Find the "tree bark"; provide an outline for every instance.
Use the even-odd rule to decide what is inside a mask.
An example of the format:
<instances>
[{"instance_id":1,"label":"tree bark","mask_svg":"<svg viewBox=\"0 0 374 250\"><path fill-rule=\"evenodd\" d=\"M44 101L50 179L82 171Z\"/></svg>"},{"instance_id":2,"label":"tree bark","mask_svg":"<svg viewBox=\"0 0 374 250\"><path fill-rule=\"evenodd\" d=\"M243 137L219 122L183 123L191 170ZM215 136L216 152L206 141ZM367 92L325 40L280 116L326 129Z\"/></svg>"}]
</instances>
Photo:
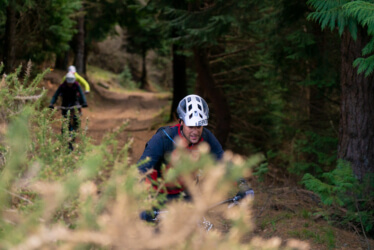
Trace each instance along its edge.
<instances>
[{"instance_id":1,"label":"tree bark","mask_svg":"<svg viewBox=\"0 0 374 250\"><path fill-rule=\"evenodd\" d=\"M10 2L6 9L6 15L7 15L5 27L5 34L4 53L3 60L5 73L10 73L14 70L15 66L16 56L15 51L16 41L15 43L16 35L16 12L14 8Z\"/></svg>"},{"instance_id":2,"label":"tree bark","mask_svg":"<svg viewBox=\"0 0 374 250\"><path fill-rule=\"evenodd\" d=\"M197 72L197 82L203 91L207 96L212 104L212 106L216 119L217 124L214 133L220 143L224 146L227 140L229 134L231 118L228 103L222 91L217 87L214 79L211 72L210 68L207 53L208 55L207 49L195 48L194 53L195 64Z\"/></svg>"},{"instance_id":3,"label":"tree bark","mask_svg":"<svg viewBox=\"0 0 374 250\"><path fill-rule=\"evenodd\" d=\"M178 118L176 110L179 103L181 99L185 97L187 94L186 68L186 57L183 55L178 54L178 52L180 48L178 45L173 44L172 48L173 60L172 64L173 76L173 98L171 108L170 119L168 120L172 121L176 118Z\"/></svg>"},{"instance_id":4,"label":"tree bark","mask_svg":"<svg viewBox=\"0 0 374 250\"><path fill-rule=\"evenodd\" d=\"M82 74L84 73L84 69L85 55L84 57L85 49L85 41L84 22L84 18L85 18L83 14L81 14L77 19L77 28L78 32L75 36L74 41L74 47L73 45L75 55L74 64L76 68L77 72ZM83 7L80 11L83 13Z\"/></svg>"},{"instance_id":5,"label":"tree bark","mask_svg":"<svg viewBox=\"0 0 374 250\"><path fill-rule=\"evenodd\" d=\"M141 80L140 78L141 84L140 89L146 89L147 85L147 76L146 59L146 50L143 50L142 53L142 67Z\"/></svg>"},{"instance_id":6,"label":"tree bark","mask_svg":"<svg viewBox=\"0 0 374 250\"><path fill-rule=\"evenodd\" d=\"M345 31L342 36L341 53L342 57L341 74L341 88L342 92L341 101L341 113L339 129L339 137L338 158L346 160L352 164L353 171L358 180L362 182L366 175L374 172L374 131L373 127L374 121L374 74L367 77L362 74L357 75L357 69L352 66L353 61L357 58L361 56L362 48L366 45L370 38L367 34L366 30L360 27L357 34L357 39L355 42L349 32Z\"/></svg>"},{"instance_id":7,"label":"tree bark","mask_svg":"<svg viewBox=\"0 0 374 250\"><path fill-rule=\"evenodd\" d=\"M63 70L67 70L68 66L69 57L69 53L68 51L57 55L56 57L55 64L55 68L58 69Z\"/></svg>"}]
</instances>

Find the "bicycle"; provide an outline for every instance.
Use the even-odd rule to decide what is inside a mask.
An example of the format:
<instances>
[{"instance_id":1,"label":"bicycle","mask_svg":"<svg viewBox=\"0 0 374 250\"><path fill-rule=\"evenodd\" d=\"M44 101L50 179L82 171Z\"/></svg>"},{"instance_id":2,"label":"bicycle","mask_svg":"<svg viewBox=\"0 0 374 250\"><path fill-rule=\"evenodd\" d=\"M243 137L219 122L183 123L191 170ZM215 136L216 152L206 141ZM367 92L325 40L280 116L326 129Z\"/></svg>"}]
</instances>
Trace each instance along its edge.
<instances>
[{"instance_id":1,"label":"bicycle","mask_svg":"<svg viewBox=\"0 0 374 250\"><path fill-rule=\"evenodd\" d=\"M74 150L73 144L72 144L75 140L75 134L74 132L78 129L79 125L79 118L82 114L81 109L84 106L79 105L69 106L59 106L53 107L53 105L50 105L50 108L54 108L58 110L62 110L62 115L67 119L69 115L68 130L70 139L68 143L69 150ZM63 124L61 130L62 135L64 132L64 124ZM78 116L76 113L78 110Z\"/></svg>"},{"instance_id":2,"label":"bicycle","mask_svg":"<svg viewBox=\"0 0 374 250\"><path fill-rule=\"evenodd\" d=\"M253 199L254 197L254 191L251 189L246 192L250 192L245 196L241 195L237 195L231 198L224 200L213 205L208 208L208 210L211 210L219 206L226 204L228 204L227 208L229 209L239 204L240 201L245 198L248 197ZM168 212L167 210L160 210L154 209L151 212L143 211L140 216L141 218L142 219L149 222L153 222L157 225ZM213 228L214 224L203 216L202 221L199 221L199 225L204 231L208 232Z\"/></svg>"}]
</instances>

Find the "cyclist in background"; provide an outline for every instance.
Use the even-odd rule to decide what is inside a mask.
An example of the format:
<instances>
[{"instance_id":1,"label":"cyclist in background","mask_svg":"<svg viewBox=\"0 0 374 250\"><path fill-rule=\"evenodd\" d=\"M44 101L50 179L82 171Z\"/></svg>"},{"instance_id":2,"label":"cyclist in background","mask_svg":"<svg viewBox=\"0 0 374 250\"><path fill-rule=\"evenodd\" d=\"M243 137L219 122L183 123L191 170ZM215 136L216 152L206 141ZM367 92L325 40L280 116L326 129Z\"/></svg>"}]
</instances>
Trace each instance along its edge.
<instances>
[{"instance_id":1,"label":"cyclist in background","mask_svg":"<svg viewBox=\"0 0 374 250\"><path fill-rule=\"evenodd\" d=\"M162 177L161 168L164 163L166 168L170 167L165 156L171 153L175 148L175 139L180 137L186 144L188 149L192 150L203 141L209 144L211 154L219 161L222 157L224 152L221 145L211 131L204 127L208 125L209 111L208 105L204 99L197 95L188 95L181 100L177 108L177 112L179 117L179 122L177 125L164 127L159 128L156 133L147 143L144 151L138 162L139 163L149 157L149 161L137 167L141 173L145 173L152 169L151 173L145 181L150 183L154 189L158 190L157 179ZM160 190L161 193L166 193L167 200L178 198L182 195L188 194L182 198L189 199L188 193L183 186L183 183L176 184L166 183L164 190ZM245 190L240 187L240 195L245 196L249 194L253 194L253 191L247 184ZM141 212L141 218L148 221L152 219L149 217L150 213L146 212ZM240 182L246 181L243 178Z\"/></svg>"},{"instance_id":2,"label":"cyclist in background","mask_svg":"<svg viewBox=\"0 0 374 250\"><path fill-rule=\"evenodd\" d=\"M72 65L68 67L68 72L69 72L73 73L75 77L77 82L82 86L84 87L85 92L84 92L86 95L90 93L90 87L87 81L81 76L77 73L76 68L76 67ZM65 77L63 77L63 81L65 81Z\"/></svg>"},{"instance_id":3,"label":"cyclist in background","mask_svg":"<svg viewBox=\"0 0 374 250\"><path fill-rule=\"evenodd\" d=\"M86 100L85 96L81 88L77 82L74 74L70 72L66 76L64 81L58 88L54 94L50 102L49 108L53 109L56 102L59 96L61 96L62 100L61 106L66 107L72 107L81 104L83 108L88 106ZM73 124L69 123L69 131L76 130L78 127L78 116L74 114L73 119ZM62 109L62 115L67 119L68 110L66 109ZM71 110L72 113L75 110ZM81 113L80 108L79 111Z\"/></svg>"}]
</instances>

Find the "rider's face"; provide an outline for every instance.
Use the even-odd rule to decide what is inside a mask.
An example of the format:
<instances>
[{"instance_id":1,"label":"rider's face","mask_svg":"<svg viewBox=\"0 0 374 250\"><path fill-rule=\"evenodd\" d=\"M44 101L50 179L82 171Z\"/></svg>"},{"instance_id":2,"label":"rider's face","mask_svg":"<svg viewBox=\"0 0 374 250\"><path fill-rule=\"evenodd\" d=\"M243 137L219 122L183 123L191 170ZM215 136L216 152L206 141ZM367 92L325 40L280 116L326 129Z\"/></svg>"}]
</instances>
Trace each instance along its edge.
<instances>
[{"instance_id":1,"label":"rider's face","mask_svg":"<svg viewBox=\"0 0 374 250\"><path fill-rule=\"evenodd\" d=\"M184 123L182 120L181 125L183 125L182 131L184 136L189 142L190 143L194 144L198 142L200 139L202 134L203 128L203 126L188 126L184 125Z\"/></svg>"}]
</instances>

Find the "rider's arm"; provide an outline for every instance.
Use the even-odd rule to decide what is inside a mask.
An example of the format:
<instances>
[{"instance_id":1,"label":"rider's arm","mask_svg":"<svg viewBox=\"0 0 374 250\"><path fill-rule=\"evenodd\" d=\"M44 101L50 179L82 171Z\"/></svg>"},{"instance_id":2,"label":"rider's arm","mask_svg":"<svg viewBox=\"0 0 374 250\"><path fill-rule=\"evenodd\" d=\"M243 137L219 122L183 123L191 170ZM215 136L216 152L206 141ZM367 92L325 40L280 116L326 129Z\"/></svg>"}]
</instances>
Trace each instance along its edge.
<instances>
[{"instance_id":1,"label":"rider's arm","mask_svg":"<svg viewBox=\"0 0 374 250\"><path fill-rule=\"evenodd\" d=\"M164 156L165 151L164 153L163 141L161 133L156 133L147 143L145 147L144 151L138 162L139 163L149 157L150 159L149 161L138 166L138 168L141 173L145 173L161 162Z\"/></svg>"},{"instance_id":2,"label":"rider's arm","mask_svg":"<svg viewBox=\"0 0 374 250\"><path fill-rule=\"evenodd\" d=\"M214 135L207 128L206 130L207 136L207 140L211 148L211 153L215 155L218 160L222 158L224 152L221 145ZM252 197L254 196L254 192L247 180L244 178L240 178L237 182L238 188L239 190L235 197L240 197L241 199L248 196Z\"/></svg>"},{"instance_id":3,"label":"rider's arm","mask_svg":"<svg viewBox=\"0 0 374 250\"><path fill-rule=\"evenodd\" d=\"M212 154L215 155L216 159L219 160L223 157L224 150L223 149L221 145L217 139L213 134L212 132L207 129L204 128L204 134L205 132L207 136L206 137L207 143L210 145L211 151Z\"/></svg>"},{"instance_id":4,"label":"rider's arm","mask_svg":"<svg viewBox=\"0 0 374 250\"><path fill-rule=\"evenodd\" d=\"M81 105L83 106L87 106L87 102L84 94L80 86L78 84L78 90L80 94L79 97L79 103L83 104Z\"/></svg>"},{"instance_id":5,"label":"rider's arm","mask_svg":"<svg viewBox=\"0 0 374 250\"><path fill-rule=\"evenodd\" d=\"M90 87L87 81L81 76L77 73L75 73L76 80L81 86L82 84L86 92L90 92Z\"/></svg>"},{"instance_id":6,"label":"rider's arm","mask_svg":"<svg viewBox=\"0 0 374 250\"><path fill-rule=\"evenodd\" d=\"M50 102L50 106L51 105L55 104L57 100L59 95L60 95L61 91L61 85L60 85L53 96Z\"/></svg>"}]
</instances>

